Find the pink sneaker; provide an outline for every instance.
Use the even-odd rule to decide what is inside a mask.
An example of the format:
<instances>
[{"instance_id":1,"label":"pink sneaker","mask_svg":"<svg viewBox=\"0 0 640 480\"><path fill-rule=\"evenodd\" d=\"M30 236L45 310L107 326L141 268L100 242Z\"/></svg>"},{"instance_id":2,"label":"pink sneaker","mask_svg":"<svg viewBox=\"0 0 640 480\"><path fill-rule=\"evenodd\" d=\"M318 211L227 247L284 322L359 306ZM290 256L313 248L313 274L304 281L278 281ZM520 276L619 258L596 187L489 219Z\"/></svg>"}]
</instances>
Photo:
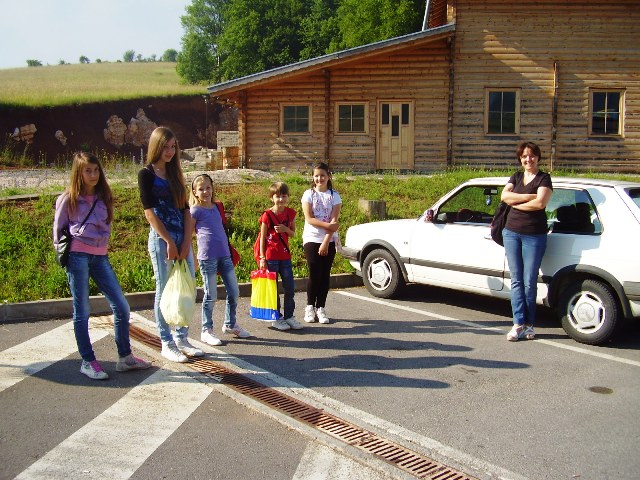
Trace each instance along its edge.
<instances>
[{"instance_id":1,"label":"pink sneaker","mask_svg":"<svg viewBox=\"0 0 640 480\"><path fill-rule=\"evenodd\" d=\"M139 370L151 368L152 364L151 363L136 357L130 354L125 357L120 357L116 365L116 371L122 372L134 370Z\"/></svg>"}]
</instances>

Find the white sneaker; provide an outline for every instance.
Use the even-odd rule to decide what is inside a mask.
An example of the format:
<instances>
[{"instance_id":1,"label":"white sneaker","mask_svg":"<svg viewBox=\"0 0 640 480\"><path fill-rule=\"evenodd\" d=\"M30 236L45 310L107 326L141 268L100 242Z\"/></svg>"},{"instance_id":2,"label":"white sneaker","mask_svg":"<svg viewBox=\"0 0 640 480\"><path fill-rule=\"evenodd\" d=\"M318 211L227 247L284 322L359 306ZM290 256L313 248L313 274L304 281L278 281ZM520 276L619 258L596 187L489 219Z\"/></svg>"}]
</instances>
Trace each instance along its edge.
<instances>
[{"instance_id":1,"label":"white sneaker","mask_svg":"<svg viewBox=\"0 0 640 480\"><path fill-rule=\"evenodd\" d=\"M297 330L302 329L305 327L300 323L293 317L290 317L283 320L291 327L291 329Z\"/></svg>"},{"instance_id":2,"label":"white sneaker","mask_svg":"<svg viewBox=\"0 0 640 480\"><path fill-rule=\"evenodd\" d=\"M184 363L188 362L188 358L179 350L174 341L168 342L162 342L162 346L161 355L167 359L173 362Z\"/></svg>"},{"instance_id":3,"label":"white sneaker","mask_svg":"<svg viewBox=\"0 0 640 480\"><path fill-rule=\"evenodd\" d=\"M307 305L305 309L304 320L304 322L309 323L314 323L316 320L316 311L313 305Z\"/></svg>"},{"instance_id":4,"label":"white sneaker","mask_svg":"<svg viewBox=\"0 0 640 480\"><path fill-rule=\"evenodd\" d=\"M103 369L98 361L96 360L89 362L83 360L81 365L80 372L85 375L92 379L99 380L104 380L109 378L107 373Z\"/></svg>"},{"instance_id":5,"label":"white sneaker","mask_svg":"<svg viewBox=\"0 0 640 480\"><path fill-rule=\"evenodd\" d=\"M277 330L284 331L291 329L291 326L285 321L286 320L282 318L278 320L273 322L272 321L271 327Z\"/></svg>"},{"instance_id":6,"label":"white sneaker","mask_svg":"<svg viewBox=\"0 0 640 480\"><path fill-rule=\"evenodd\" d=\"M319 323L324 324L329 324L330 320L327 316L324 307L320 307L316 309L316 313Z\"/></svg>"},{"instance_id":7,"label":"white sneaker","mask_svg":"<svg viewBox=\"0 0 640 480\"><path fill-rule=\"evenodd\" d=\"M240 327L238 323L233 327L228 327L225 325L222 326L222 331L223 333L232 334L239 338L246 338L251 337L251 334L247 331Z\"/></svg>"},{"instance_id":8,"label":"white sneaker","mask_svg":"<svg viewBox=\"0 0 640 480\"><path fill-rule=\"evenodd\" d=\"M223 344L223 342L218 338L213 335L212 329L207 329L201 333L201 341L209 345L214 346L219 346Z\"/></svg>"},{"instance_id":9,"label":"white sneaker","mask_svg":"<svg viewBox=\"0 0 640 480\"><path fill-rule=\"evenodd\" d=\"M175 338L175 343L177 347L182 353L188 357L200 357L204 356L204 352L201 350L195 347L189 343L188 338Z\"/></svg>"},{"instance_id":10,"label":"white sneaker","mask_svg":"<svg viewBox=\"0 0 640 480\"><path fill-rule=\"evenodd\" d=\"M512 342L516 342L522 337L524 330L524 326L522 325L518 325L514 324L510 331L508 332L507 336L507 340Z\"/></svg>"}]
</instances>

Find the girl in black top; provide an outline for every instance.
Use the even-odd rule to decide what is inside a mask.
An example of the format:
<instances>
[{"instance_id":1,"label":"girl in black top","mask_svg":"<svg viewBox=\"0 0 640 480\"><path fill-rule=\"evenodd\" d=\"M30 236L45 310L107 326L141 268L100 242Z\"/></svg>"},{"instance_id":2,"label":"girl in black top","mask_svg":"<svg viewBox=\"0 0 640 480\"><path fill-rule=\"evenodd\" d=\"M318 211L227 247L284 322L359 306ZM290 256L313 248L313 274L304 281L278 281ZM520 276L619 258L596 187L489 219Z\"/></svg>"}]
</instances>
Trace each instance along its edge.
<instances>
[{"instance_id":1,"label":"girl in black top","mask_svg":"<svg viewBox=\"0 0 640 480\"><path fill-rule=\"evenodd\" d=\"M186 260L192 275L195 279L195 271L191 239L193 226L188 203L185 180L180 163L180 150L174 133L166 127L158 127L152 133L149 140L146 166L139 171L138 180L141 201L146 219L150 225L148 248L156 281L156 291L154 307L157 328L162 342L162 355L169 360L182 363L188 361L187 356L203 356L203 351L194 347L187 341L188 327L176 327L173 337L170 326L165 321L160 308L161 295L167 281L169 271L168 261Z\"/></svg>"}]
</instances>

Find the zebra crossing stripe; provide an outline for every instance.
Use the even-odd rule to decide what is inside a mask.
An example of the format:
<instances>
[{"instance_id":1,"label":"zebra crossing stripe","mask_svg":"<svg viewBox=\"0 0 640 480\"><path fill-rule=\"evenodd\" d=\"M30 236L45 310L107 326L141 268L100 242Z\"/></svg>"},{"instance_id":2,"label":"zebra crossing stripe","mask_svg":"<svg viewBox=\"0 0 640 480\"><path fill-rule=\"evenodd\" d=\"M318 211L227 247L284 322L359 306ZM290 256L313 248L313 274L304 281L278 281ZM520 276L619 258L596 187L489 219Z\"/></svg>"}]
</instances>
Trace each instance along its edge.
<instances>
[{"instance_id":1,"label":"zebra crossing stripe","mask_svg":"<svg viewBox=\"0 0 640 480\"><path fill-rule=\"evenodd\" d=\"M74 433L17 476L16 479L29 479L66 480L72 478L85 478L111 480L128 479L163 442L176 430L207 397L212 391L211 387L196 380L187 373L161 369L149 377L97 417Z\"/></svg>"},{"instance_id":2,"label":"zebra crossing stripe","mask_svg":"<svg viewBox=\"0 0 640 480\"><path fill-rule=\"evenodd\" d=\"M69 322L20 344L0 352L0 392L1 392L28 377L57 362L78 351L73 328L73 322ZM110 333L104 329L91 329L91 338L93 342L100 340Z\"/></svg>"}]
</instances>

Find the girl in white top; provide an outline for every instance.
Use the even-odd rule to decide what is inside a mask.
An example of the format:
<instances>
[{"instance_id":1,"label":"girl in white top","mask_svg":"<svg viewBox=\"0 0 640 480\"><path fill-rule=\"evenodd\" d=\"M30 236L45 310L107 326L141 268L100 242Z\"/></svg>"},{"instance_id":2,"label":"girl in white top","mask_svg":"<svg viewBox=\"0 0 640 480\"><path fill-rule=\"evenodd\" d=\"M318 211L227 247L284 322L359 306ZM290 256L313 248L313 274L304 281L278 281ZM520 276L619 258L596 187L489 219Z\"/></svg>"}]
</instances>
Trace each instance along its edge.
<instances>
[{"instance_id":1,"label":"girl in white top","mask_svg":"<svg viewBox=\"0 0 640 480\"><path fill-rule=\"evenodd\" d=\"M321 323L330 323L325 311L326 299L329 291L331 267L336 253L336 242L339 225L338 221L342 203L340 195L332 188L331 175L327 163L319 162L313 166L313 179L312 188L304 192L301 199L305 222L302 236L304 253L308 265L309 275L307 282L307 305L305 310L304 321L308 323L316 322L316 318Z\"/></svg>"}]
</instances>

